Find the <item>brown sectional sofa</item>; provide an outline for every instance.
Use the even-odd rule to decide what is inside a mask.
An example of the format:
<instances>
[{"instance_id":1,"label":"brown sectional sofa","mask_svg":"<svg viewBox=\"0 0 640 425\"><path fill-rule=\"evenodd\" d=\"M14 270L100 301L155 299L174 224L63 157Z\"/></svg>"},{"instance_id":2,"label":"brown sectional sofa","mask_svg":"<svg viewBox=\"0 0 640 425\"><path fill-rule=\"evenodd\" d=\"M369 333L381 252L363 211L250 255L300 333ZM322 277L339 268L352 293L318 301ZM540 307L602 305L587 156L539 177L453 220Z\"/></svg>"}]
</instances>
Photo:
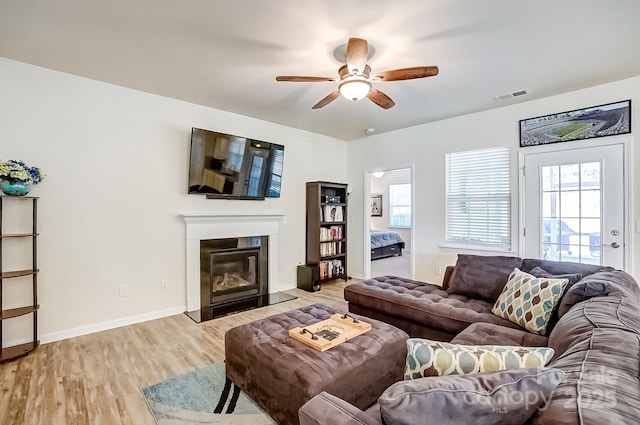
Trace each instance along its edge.
<instances>
[{"instance_id":1,"label":"brown sectional sofa","mask_svg":"<svg viewBox=\"0 0 640 425\"><path fill-rule=\"evenodd\" d=\"M481 345L549 346L554 349L555 355L546 369L561 370L564 377L545 406L524 423L533 425L596 424L637 424L640 406L640 289L636 281L627 273L607 267L507 257L459 256L457 267L448 269L443 286L389 276L375 278L352 284L345 289L345 297L349 302L350 311L386 321L404 330L411 336L443 340L456 344ZM453 293L451 285L466 293L465 280L477 262L499 266L504 259L505 271L519 260L521 270L530 272L538 267L553 275L579 275L565 291L547 335L536 335L491 314L494 301ZM339 424L383 424L379 403L363 411L328 393L321 393L302 407L299 413L302 425ZM412 411L408 404L401 409L386 413L386 424L429 424L428 413ZM394 383L379 400L399 392L404 394L421 393L421 382L432 377Z\"/></svg>"}]
</instances>

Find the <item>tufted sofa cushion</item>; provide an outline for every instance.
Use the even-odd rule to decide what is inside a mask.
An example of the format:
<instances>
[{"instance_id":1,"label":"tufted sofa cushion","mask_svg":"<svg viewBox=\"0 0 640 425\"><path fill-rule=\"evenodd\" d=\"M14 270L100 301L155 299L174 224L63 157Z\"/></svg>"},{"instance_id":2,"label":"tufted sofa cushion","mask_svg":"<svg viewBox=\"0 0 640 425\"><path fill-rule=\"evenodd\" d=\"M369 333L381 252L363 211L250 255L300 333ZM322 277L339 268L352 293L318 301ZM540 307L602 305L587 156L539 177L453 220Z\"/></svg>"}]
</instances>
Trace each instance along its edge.
<instances>
[{"instance_id":1,"label":"tufted sofa cushion","mask_svg":"<svg viewBox=\"0 0 640 425\"><path fill-rule=\"evenodd\" d=\"M537 335L521 329L512 329L493 324L485 323L474 323L468 327L454 338L451 343L455 344L470 345L490 345L533 346L548 346L548 338L541 335Z\"/></svg>"},{"instance_id":2,"label":"tufted sofa cushion","mask_svg":"<svg viewBox=\"0 0 640 425\"><path fill-rule=\"evenodd\" d=\"M437 285L389 275L368 279L346 287L344 291L344 297L350 304L350 311L353 303L370 311L380 311L389 316L398 316L423 326L440 329L452 334L457 334L471 324L477 322L492 323L512 328L520 328L506 319L499 318L491 312L494 303L483 300L447 292Z\"/></svg>"}]
</instances>

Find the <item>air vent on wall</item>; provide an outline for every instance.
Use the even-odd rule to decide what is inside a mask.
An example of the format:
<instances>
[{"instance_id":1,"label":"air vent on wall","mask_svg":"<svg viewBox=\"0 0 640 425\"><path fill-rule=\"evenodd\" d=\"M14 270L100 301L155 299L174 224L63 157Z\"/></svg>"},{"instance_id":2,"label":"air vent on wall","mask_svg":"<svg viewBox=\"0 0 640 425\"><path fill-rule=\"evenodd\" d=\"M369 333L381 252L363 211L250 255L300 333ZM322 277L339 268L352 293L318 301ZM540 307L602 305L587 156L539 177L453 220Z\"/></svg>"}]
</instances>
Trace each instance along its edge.
<instances>
[{"instance_id":1,"label":"air vent on wall","mask_svg":"<svg viewBox=\"0 0 640 425\"><path fill-rule=\"evenodd\" d=\"M495 96L494 97L496 101L502 101L521 96L529 94L529 90L527 89L523 89L512 92Z\"/></svg>"}]
</instances>

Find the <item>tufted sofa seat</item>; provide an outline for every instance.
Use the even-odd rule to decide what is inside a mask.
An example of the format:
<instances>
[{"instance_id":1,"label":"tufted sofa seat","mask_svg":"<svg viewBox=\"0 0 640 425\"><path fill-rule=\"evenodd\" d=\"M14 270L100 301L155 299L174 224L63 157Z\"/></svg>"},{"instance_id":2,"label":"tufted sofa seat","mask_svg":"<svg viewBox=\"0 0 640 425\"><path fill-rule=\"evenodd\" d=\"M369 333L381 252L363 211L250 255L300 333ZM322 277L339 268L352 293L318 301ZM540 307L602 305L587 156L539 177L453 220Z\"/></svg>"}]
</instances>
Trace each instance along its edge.
<instances>
[{"instance_id":1,"label":"tufted sofa seat","mask_svg":"<svg viewBox=\"0 0 640 425\"><path fill-rule=\"evenodd\" d=\"M491 313L494 302L451 293L449 293L440 286L395 276L381 276L359 282L357 285L346 286L344 296L349 303L349 310L354 313L368 316L387 322L403 329L412 336L448 341L471 324L477 322L490 323L510 328L518 328L518 326Z\"/></svg>"},{"instance_id":2,"label":"tufted sofa seat","mask_svg":"<svg viewBox=\"0 0 640 425\"><path fill-rule=\"evenodd\" d=\"M450 343L466 345L496 345L519 346L531 347L540 346L548 346L548 337L527 332L517 329L507 328L488 323L482 323L478 322L471 325L453 339Z\"/></svg>"}]
</instances>

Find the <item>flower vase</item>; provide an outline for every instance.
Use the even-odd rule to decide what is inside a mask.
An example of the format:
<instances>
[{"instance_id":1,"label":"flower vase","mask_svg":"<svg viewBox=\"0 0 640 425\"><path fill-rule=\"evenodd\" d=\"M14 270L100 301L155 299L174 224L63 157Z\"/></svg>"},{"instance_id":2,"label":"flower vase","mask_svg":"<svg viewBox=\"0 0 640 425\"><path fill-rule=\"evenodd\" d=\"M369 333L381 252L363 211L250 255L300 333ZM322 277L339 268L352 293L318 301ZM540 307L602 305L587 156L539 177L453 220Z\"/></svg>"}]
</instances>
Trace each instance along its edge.
<instances>
[{"instance_id":1,"label":"flower vase","mask_svg":"<svg viewBox=\"0 0 640 425\"><path fill-rule=\"evenodd\" d=\"M4 179L0 181L0 190L5 194L11 196L24 196L28 194L30 190L30 185L28 182L21 180Z\"/></svg>"}]
</instances>

